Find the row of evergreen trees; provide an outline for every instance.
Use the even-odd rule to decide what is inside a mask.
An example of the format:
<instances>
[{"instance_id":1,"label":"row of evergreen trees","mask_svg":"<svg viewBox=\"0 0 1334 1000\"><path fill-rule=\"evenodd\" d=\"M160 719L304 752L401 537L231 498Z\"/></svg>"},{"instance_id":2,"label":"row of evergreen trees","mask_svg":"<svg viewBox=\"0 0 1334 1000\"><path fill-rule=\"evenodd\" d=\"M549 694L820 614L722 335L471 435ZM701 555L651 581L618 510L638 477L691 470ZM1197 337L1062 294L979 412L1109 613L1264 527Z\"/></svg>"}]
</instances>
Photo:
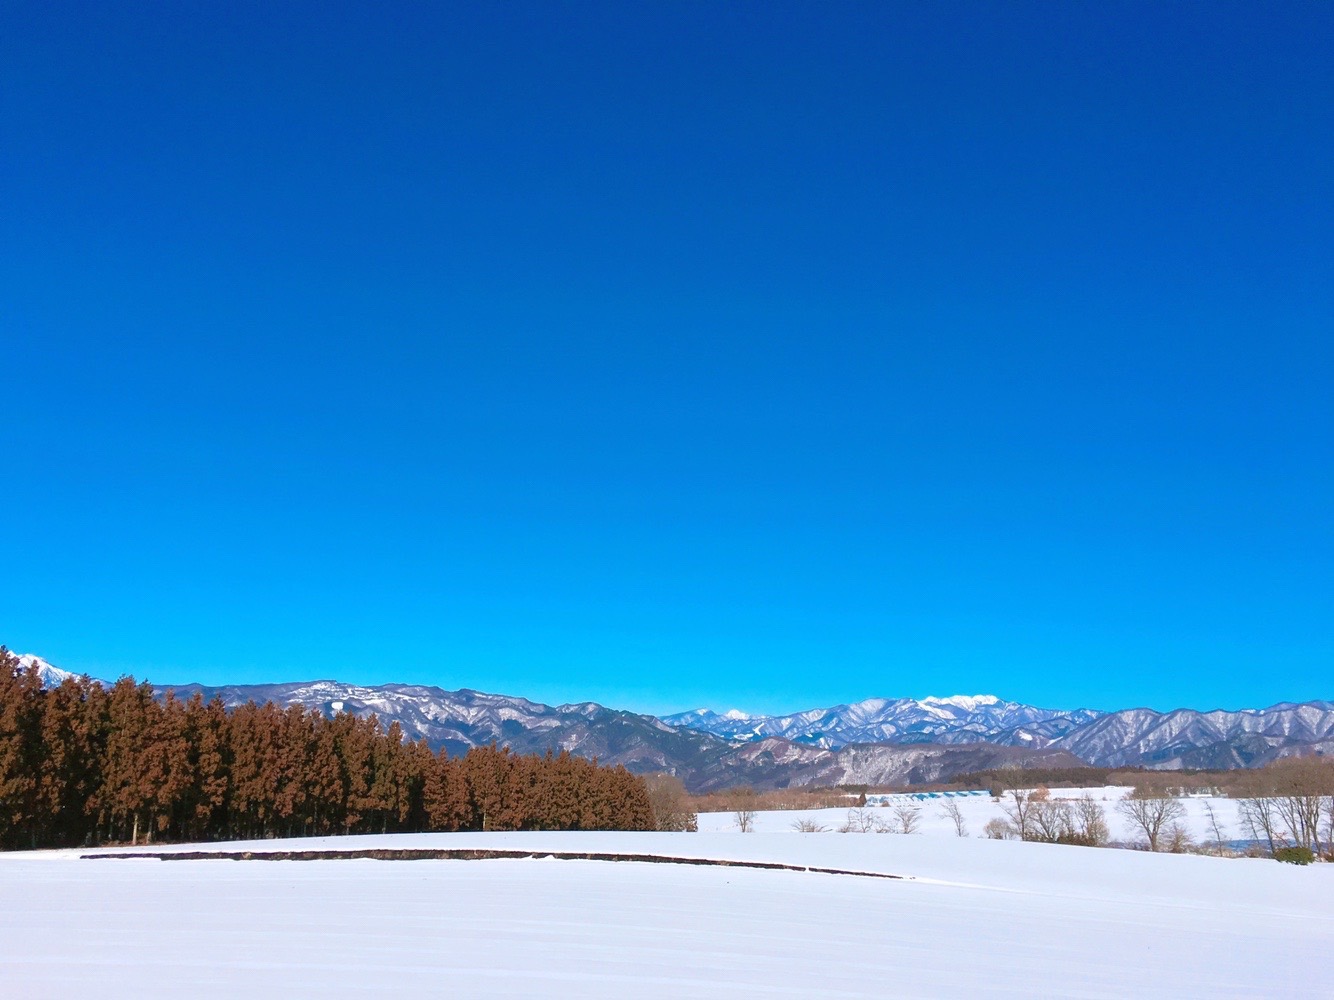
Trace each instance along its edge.
<instances>
[{"instance_id":1,"label":"row of evergreen trees","mask_svg":"<svg viewBox=\"0 0 1334 1000\"><path fill-rule=\"evenodd\" d=\"M219 700L154 698L151 686L123 678L108 688L82 677L45 690L38 676L0 645L0 848L21 848L162 840L207 840L360 833L477 830L651 829L655 821L644 781L619 767L609 768L567 754L523 757L495 747L475 748L460 758L432 752L422 741L405 741L397 722L384 729L376 718L339 713L330 719L301 707L247 704L227 712Z\"/></svg>"}]
</instances>

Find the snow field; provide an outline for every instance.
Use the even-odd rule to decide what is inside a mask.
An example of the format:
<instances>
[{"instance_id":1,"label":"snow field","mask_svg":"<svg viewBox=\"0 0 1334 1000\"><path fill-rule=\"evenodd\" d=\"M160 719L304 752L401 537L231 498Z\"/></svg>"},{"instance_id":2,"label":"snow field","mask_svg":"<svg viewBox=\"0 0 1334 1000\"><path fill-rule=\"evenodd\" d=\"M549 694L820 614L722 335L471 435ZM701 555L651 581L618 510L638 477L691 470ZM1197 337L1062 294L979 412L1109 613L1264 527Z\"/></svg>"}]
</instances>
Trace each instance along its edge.
<instances>
[{"instance_id":1,"label":"snow field","mask_svg":"<svg viewBox=\"0 0 1334 1000\"><path fill-rule=\"evenodd\" d=\"M894 795L885 797L890 803L909 798L920 810L918 835L956 837L954 821L942 812L946 800L957 803L965 820L967 837L983 838L985 823L994 818L1005 818L1004 807L1009 799L996 802L987 793L917 800L910 796ZM1224 797L1184 797L1178 800L1186 811L1182 822L1197 845L1214 842L1215 836L1207 814L1206 803L1215 810L1225 842L1250 839L1250 831L1241 820L1237 801ZM1131 790L1121 785L1085 789L1051 789L1052 799L1076 799L1087 793L1102 806L1113 841L1129 844L1143 842L1143 833L1117 811L1117 803ZM788 810L756 812L754 818L755 832L794 832L794 824L805 819L836 833L847 822L849 810L844 808L817 810ZM731 811L699 814L699 832L736 832L735 815ZM892 808L875 805L875 795L866 808L869 816L893 827L894 815Z\"/></svg>"},{"instance_id":2,"label":"snow field","mask_svg":"<svg viewBox=\"0 0 1334 1000\"><path fill-rule=\"evenodd\" d=\"M470 861L237 861L81 860L74 850L0 855L0 996L19 998L194 996L735 997L1329 997L1325 957L1334 943L1334 865L1297 868L1268 861L1232 860L930 836L793 836L785 834L533 834L407 835L210 845L215 850L466 848L614 852L769 861L905 875L904 881L750 869L541 859Z\"/></svg>"}]
</instances>

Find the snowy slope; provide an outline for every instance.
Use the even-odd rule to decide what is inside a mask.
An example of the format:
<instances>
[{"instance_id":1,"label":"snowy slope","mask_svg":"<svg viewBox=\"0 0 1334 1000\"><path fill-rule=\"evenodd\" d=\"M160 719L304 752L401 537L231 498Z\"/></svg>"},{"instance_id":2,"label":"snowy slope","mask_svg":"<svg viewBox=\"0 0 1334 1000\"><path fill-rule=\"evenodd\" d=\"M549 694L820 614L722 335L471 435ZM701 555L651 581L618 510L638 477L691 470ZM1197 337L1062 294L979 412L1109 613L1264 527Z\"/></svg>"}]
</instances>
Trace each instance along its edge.
<instances>
[{"instance_id":1,"label":"snowy slope","mask_svg":"<svg viewBox=\"0 0 1334 1000\"><path fill-rule=\"evenodd\" d=\"M901 874L904 881L783 871L558 860L428 861L80 861L75 851L0 856L0 904L8 919L0 944L0 994L14 998L307 996L648 997L1130 997L1328 997L1326 956L1334 942L1334 868L931 837L610 834L478 834L328 839L331 847L405 845L631 852L773 861Z\"/></svg>"},{"instance_id":2,"label":"snowy slope","mask_svg":"<svg viewBox=\"0 0 1334 1000\"><path fill-rule=\"evenodd\" d=\"M36 670L44 687L57 687L66 679L78 676L70 672L54 666L42 658L33 654L16 654L20 667L26 671Z\"/></svg>"}]
</instances>

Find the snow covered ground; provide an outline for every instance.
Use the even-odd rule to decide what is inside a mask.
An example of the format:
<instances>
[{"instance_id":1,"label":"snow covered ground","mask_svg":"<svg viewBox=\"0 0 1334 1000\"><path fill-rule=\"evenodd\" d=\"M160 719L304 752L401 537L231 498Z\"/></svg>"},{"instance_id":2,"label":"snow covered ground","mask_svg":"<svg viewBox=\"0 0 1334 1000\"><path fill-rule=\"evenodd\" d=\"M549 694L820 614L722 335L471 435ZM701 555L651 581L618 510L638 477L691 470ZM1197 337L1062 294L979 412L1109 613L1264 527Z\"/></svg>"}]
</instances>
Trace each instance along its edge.
<instances>
[{"instance_id":1,"label":"snow covered ground","mask_svg":"<svg viewBox=\"0 0 1334 1000\"><path fill-rule=\"evenodd\" d=\"M751 869L544 859L372 861L82 860L70 850L0 855L0 997L17 998L188 996L736 997L1330 997L1334 991L1326 959L1334 943L1334 864L1299 868L1268 861L1165 855L935 836L867 835L573 833L569 834L440 834L252 843L251 849L477 848L628 853L763 861L903 875L903 880Z\"/></svg>"},{"instance_id":2,"label":"snow covered ground","mask_svg":"<svg viewBox=\"0 0 1334 1000\"><path fill-rule=\"evenodd\" d=\"M919 833L928 836L957 836L954 822L943 811L947 802L957 802L965 823L967 837L981 838L988 820L1004 817L1005 800L997 804L988 793L962 794L923 799L920 795L872 796L868 801L867 816L892 826L894 822L893 804L906 799L919 808ZM1184 797L1179 799L1185 814L1181 821L1196 845L1213 844L1216 838L1207 810L1213 808L1224 842L1247 841L1252 836L1239 815L1237 801L1224 797ZM1117 803L1130 790L1122 785L1085 789L1051 789L1050 797L1074 799L1087 794L1102 806L1113 841L1134 845L1144 840L1144 834L1116 810ZM753 829L757 832L793 832L795 823L805 820L832 832L838 831L848 820L848 809L836 809L756 812ZM736 830L735 813L718 812L699 815L699 831L720 832ZM882 799L888 802L884 808L877 803Z\"/></svg>"}]
</instances>

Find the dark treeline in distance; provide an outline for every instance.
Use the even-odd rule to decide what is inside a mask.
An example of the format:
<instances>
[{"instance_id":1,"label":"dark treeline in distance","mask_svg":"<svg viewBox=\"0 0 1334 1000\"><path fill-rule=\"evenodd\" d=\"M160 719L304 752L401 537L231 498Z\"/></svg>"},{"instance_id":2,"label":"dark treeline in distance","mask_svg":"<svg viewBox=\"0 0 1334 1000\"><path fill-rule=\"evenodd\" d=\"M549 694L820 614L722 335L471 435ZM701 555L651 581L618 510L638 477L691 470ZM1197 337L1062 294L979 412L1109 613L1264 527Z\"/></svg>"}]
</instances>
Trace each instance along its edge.
<instances>
[{"instance_id":1,"label":"dark treeline in distance","mask_svg":"<svg viewBox=\"0 0 1334 1000\"><path fill-rule=\"evenodd\" d=\"M150 685L123 678L108 688L84 677L44 690L38 675L0 645L0 848L17 849L160 840L193 841L338 834L475 830L645 830L655 826L645 782L620 767L611 768L568 755L522 756L497 747L475 748L456 758L433 752L422 742L404 742L400 726L340 713L331 718L300 707L247 704L227 712L220 701L155 699Z\"/></svg>"}]
</instances>

